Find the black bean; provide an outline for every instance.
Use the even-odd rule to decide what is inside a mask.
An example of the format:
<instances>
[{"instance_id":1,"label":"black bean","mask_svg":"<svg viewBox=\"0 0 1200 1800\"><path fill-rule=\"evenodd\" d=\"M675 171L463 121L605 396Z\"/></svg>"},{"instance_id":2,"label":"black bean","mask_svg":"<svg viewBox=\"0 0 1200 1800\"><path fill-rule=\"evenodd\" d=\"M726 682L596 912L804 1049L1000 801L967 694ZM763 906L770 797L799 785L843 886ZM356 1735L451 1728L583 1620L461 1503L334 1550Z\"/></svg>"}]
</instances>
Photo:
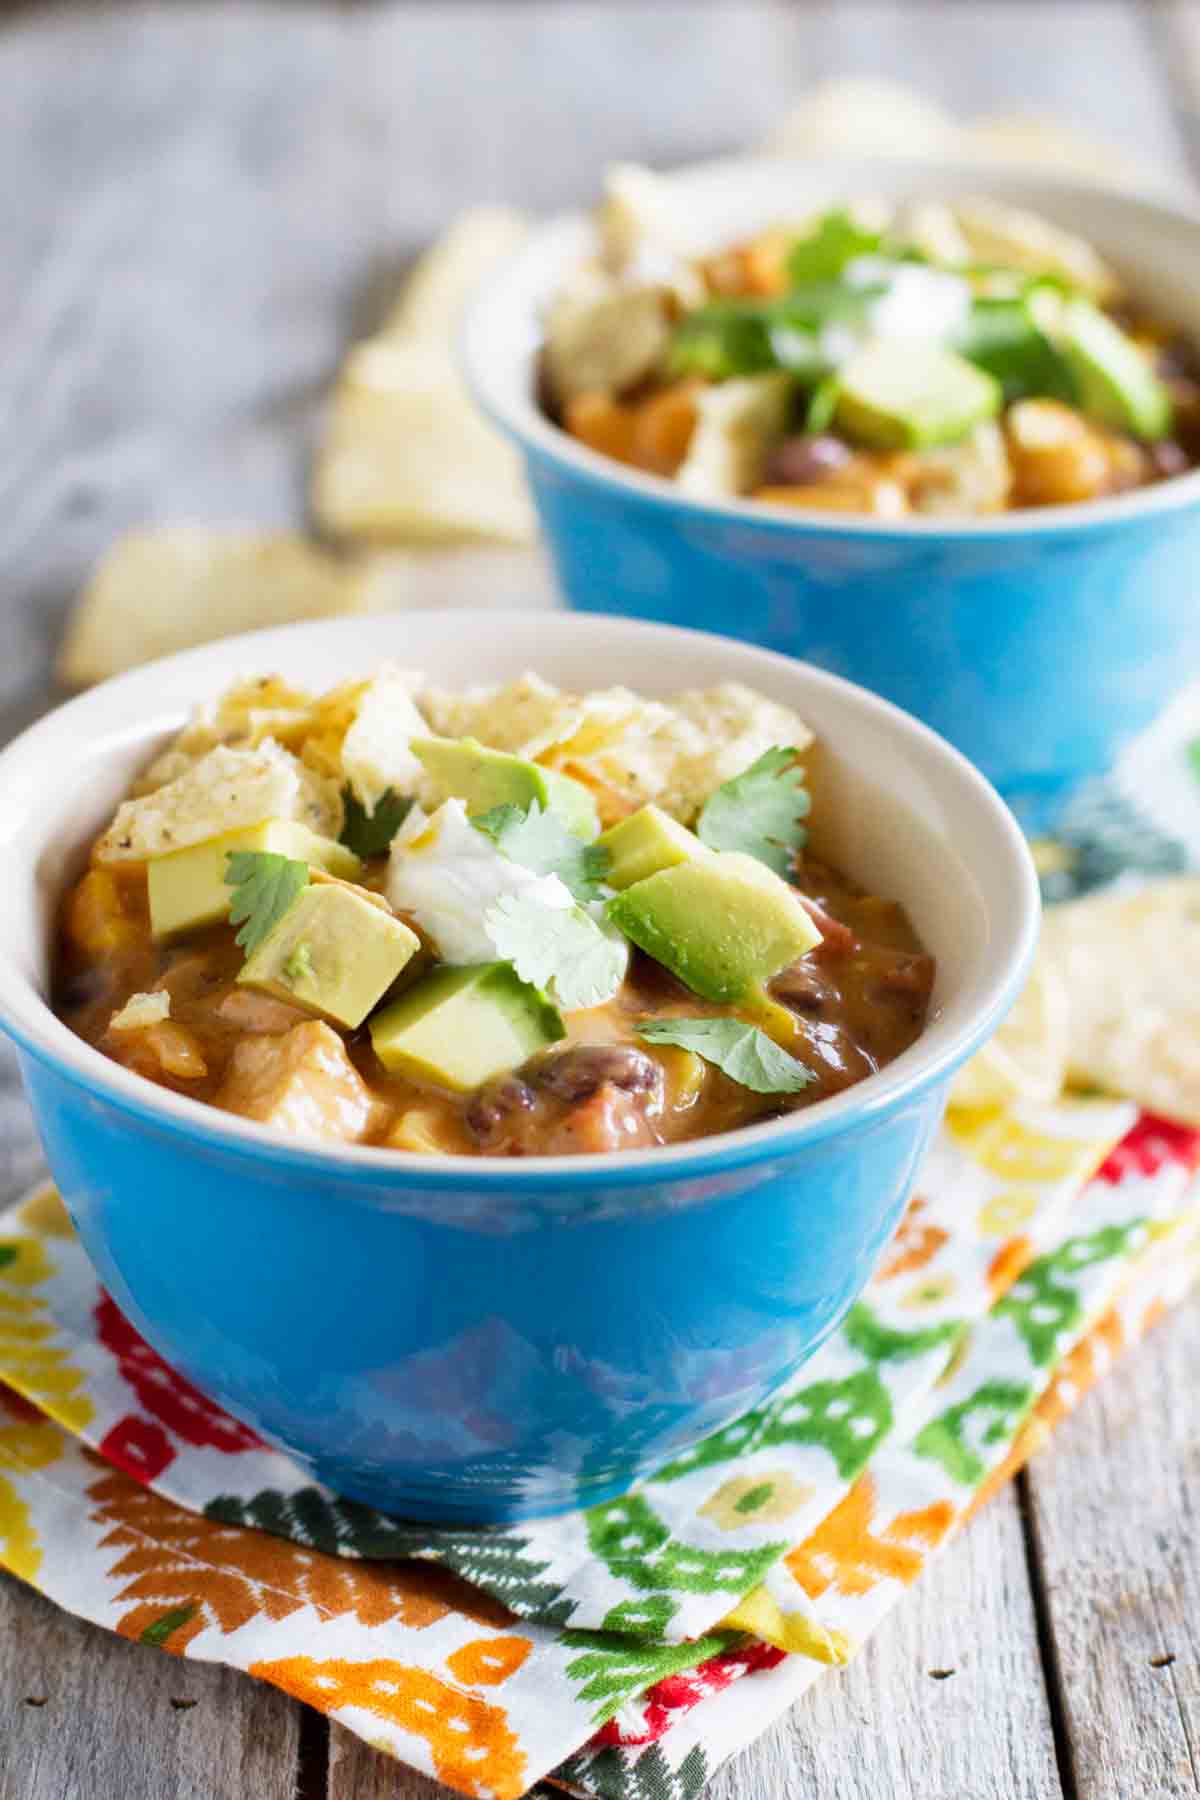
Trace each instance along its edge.
<instances>
[{"instance_id":1,"label":"black bean","mask_svg":"<svg viewBox=\"0 0 1200 1800\"><path fill-rule=\"evenodd\" d=\"M556 1098L574 1103L590 1097L608 1083L630 1093L652 1093L661 1087L661 1067L649 1056L632 1046L616 1044L571 1046L527 1067L527 1077Z\"/></svg>"},{"instance_id":2,"label":"black bean","mask_svg":"<svg viewBox=\"0 0 1200 1800\"><path fill-rule=\"evenodd\" d=\"M61 1011L75 1011L107 998L112 994L113 980L110 970L103 965L92 965L75 971L56 988L54 999L55 1009Z\"/></svg>"},{"instance_id":3,"label":"black bean","mask_svg":"<svg viewBox=\"0 0 1200 1800\"><path fill-rule=\"evenodd\" d=\"M1156 476L1161 479L1168 479L1185 473L1190 465L1187 453L1182 446L1173 440L1167 439L1147 447L1150 460Z\"/></svg>"},{"instance_id":4,"label":"black bean","mask_svg":"<svg viewBox=\"0 0 1200 1800\"><path fill-rule=\"evenodd\" d=\"M853 452L842 440L830 434L802 434L786 438L776 447L769 460L765 479L768 485L793 486L806 486L826 480L841 470L852 460Z\"/></svg>"},{"instance_id":5,"label":"black bean","mask_svg":"<svg viewBox=\"0 0 1200 1800\"><path fill-rule=\"evenodd\" d=\"M467 1105L465 1116L468 1127L480 1140L485 1141L494 1136L513 1115L532 1111L535 1104L535 1096L531 1087L519 1077L510 1074L495 1078L478 1089Z\"/></svg>"}]
</instances>

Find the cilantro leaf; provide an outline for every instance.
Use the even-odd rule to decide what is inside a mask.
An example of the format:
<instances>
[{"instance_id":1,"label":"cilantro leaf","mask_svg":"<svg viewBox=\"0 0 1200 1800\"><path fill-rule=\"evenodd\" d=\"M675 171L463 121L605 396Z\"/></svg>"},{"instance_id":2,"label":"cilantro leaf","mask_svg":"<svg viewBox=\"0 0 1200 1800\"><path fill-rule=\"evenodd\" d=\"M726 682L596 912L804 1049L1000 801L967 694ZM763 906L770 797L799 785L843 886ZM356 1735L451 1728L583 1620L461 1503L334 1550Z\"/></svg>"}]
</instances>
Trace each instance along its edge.
<instances>
[{"instance_id":1,"label":"cilantro leaf","mask_svg":"<svg viewBox=\"0 0 1200 1800\"><path fill-rule=\"evenodd\" d=\"M669 354L670 373L680 376L695 374L714 380L763 372L779 365L769 337L770 314L759 301L717 300L691 310L676 327Z\"/></svg>"},{"instance_id":2,"label":"cilantro leaf","mask_svg":"<svg viewBox=\"0 0 1200 1800\"><path fill-rule=\"evenodd\" d=\"M703 843L711 849L742 852L754 856L783 877L789 875L792 853L805 845L808 831L799 823L809 813L810 803L796 748L776 746L768 750L747 769L715 790L701 811L696 830Z\"/></svg>"},{"instance_id":3,"label":"cilantro leaf","mask_svg":"<svg viewBox=\"0 0 1200 1800\"><path fill-rule=\"evenodd\" d=\"M230 907L230 920L241 926L235 941L251 956L287 911L309 880L309 864L274 853L231 850L226 857L225 883L234 889Z\"/></svg>"},{"instance_id":4,"label":"cilantro leaf","mask_svg":"<svg viewBox=\"0 0 1200 1800\"><path fill-rule=\"evenodd\" d=\"M777 1044L758 1027L733 1018L681 1017L641 1021L636 1034L648 1043L673 1045L692 1051L719 1068L738 1084L758 1093L796 1093L817 1079L805 1065Z\"/></svg>"},{"instance_id":5,"label":"cilantro leaf","mask_svg":"<svg viewBox=\"0 0 1200 1800\"><path fill-rule=\"evenodd\" d=\"M343 787L344 819L339 841L362 859L387 853L393 838L413 805L413 799L398 795L389 787L378 800L372 813L368 813L350 787Z\"/></svg>"},{"instance_id":6,"label":"cilantro leaf","mask_svg":"<svg viewBox=\"0 0 1200 1800\"><path fill-rule=\"evenodd\" d=\"M580 907L555 908L533 895L504 895L484 914L484 925L500 959L511 961L521 979L542 990L565 1012L590 1007L610 999L620 985L628 964L628 945L614 927L601 925Z\"/></svg>"},{"instance_id":7,"label":"cilantro leaf","mask_svg":"<svg viewBox=\"0 0 1200 1800\"><path fill-rule=\"evenodd\" d=\"M845 209L834 209L823 215L812 232L796 240L786 258L789 281L795 286L837 279L849 263L859 256L877 253L883 244L883 233L863 228Z\"/></svg>"},{"instance_id":8,"label":"cilantro leaf","mask_svg":"<svg viewBox=\"0 0 1200 1800\"><path fill-rule=\"evenodd\" d=\"M570 831L560 814L533 801L527 811L510 803L498 806L471 821L509 859L538 874L557 874L579 903L595 900L612 860L606 848L585 842Z\"/></svg>"}]
</instances>

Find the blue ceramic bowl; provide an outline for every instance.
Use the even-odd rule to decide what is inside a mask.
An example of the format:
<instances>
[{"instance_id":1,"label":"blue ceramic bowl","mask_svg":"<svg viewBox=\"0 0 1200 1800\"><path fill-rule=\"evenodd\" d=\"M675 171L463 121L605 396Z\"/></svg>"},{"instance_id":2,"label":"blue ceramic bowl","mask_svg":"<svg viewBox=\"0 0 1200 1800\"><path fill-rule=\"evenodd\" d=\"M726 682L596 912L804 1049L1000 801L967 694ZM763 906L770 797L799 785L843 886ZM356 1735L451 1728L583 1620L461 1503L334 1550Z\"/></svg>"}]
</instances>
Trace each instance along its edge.
<instances>
[{"instance_id":1,"label":"blue ceramic bowl","mask_svg":"<svg viewBox=\"0 0 1200 1800\"><path fill-rule=\"evenodd\" d=\"M566 614L437 613L358 619L257 634L171 659L105 685L48 716L1 755L0 1024L13 1036L53 1173L104 1283L154 1347L204 1390L338 1491L398 1514L433 1520L504 1520L601 1499L762 1399L812 1352L853 1302L898 1217L955 1068L995 1026L1020 986L1035 935L1038 901L1031 863L1015 823L990 787L942 741L883 702L812 668L700 634ZM796 707L819 735L814 769L817 846L881 892L904 900L940 966L933 1021L920 1041L877 1077L807 1112L715 1139L648 1152L511 1162L311 1147L150 1085L75 1038L46 1006L48 927L57 896L136 769L197 704L242 671L264 669L316 686L368 669L390 655L446 684L506 679L530 667L573 688L631 681L650 692L741 679Z\"/></svg>"},{"instance_id":2,"label":"blue ceramic bowl","mask_svg":"<svg viewBox=\"0 0 1200 1800\"><path fill-rule=\"evenodd\" d=\"M879 522L746 502L706 503L590 451L549 422L536 403L533 376L544 308L565 277L594 246L590 222L573 217L549 225L483 290L468 315L464 348L468 377L483 408L518 442L562 586L573 606L725 632L807 660L870 687L943 733L995 782L1029 827L1046 825L1066 790L1109 767L1122 745L1147 725L1177 688L1200 672L1200 609L1194 604L1193 573L1200 551L1200 473L1106 502L1021 512L981 521ZM765 225L856 194L951 197L981 190L1042 213L1091 239L1126 274L1134 292L1200 338L1200 220L1177 207L1032 176L908 164L763 160L709 164L678 175L678 229L697 246L722 244Z\"/></svg>"}]
</instances>

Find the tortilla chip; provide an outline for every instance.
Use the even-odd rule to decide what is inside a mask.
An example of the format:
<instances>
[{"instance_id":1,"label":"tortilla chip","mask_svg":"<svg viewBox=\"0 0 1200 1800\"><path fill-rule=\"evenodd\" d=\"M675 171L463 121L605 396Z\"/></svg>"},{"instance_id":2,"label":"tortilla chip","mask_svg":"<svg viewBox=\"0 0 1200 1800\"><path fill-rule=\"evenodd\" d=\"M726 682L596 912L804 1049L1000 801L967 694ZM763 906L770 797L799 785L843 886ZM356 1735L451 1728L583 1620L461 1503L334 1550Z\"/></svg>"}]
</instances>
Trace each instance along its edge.
<instances>
[{"instance_id":1,"label":"tortilla chip","mask_svg":"<svg viewBox=\"0 0 1200 1800\"><path fill-rule=\"evenodd\" d=\"M1043 926L1042 954L1059 972L1067 990L1069 1014L1068 1076L1073 1082L1127 1097L1156 1114L1200 1128L1200 877L1182 877L1151 884L1132 893L1107 894L1048 908Z\"/></svg>"},{"instance_id":2,"label":"tortilla chip","mask_svg":"<svg viewBox=\"0 0 1200 1800\"><path fill-rule=\"evenodd\" d=\"M312 503L317 521L334 536L375 542L493 540L522 544L533 541L536 531L534 513L523 483L518 455L476 410L462 383L450 348L426 341L381 337L359 346L346 361L334 398L325 443L314 469Z\"/></svg>"},{"instance_id":3,"label":"tortilla chip","mask_svg":"<svg viewBox=\"0 0 1200 1800\"><path fill-rule=\"evenodd\" d=\"M787 114L766 147L783 154L844 151L852 154L912 157L952 157L959 147L959 127L950 115L916 91L899 83L867 77L851 77L825 82L805 94Z\"/></svg>"},{"instance_id":4,"label":"tortilla chip","mask_svg":"<svg viewBox=\"0 0 1200 1800\"><path fill-rule=\"evenodd\" d=\"M462 310L489 271L519 249L529 234L529 222L521 213L506 207L478 207L463 213L415 265L401 296L384 322L382 335L418 338L448 344L455 340Z\"/></svg>"},{"instance_id":5,"label":"tortilla chip","mask_svg":"<svg viewBox=\"0 0 1200 1800\"><path fill-rule=\"evenodd\" d=\"M1143 163L1131 156L1127 146L1118 146L1050 119L1022 114L990 115L973 121L965 132L965 146L969 152L999 163L1047 168L1062 176L1078 176L1091 183L1099 181L1110 187L1137 188L1146 185L1154 173Z\"/></svg>"},{"instance_id":6,"label":"tortilla chip","mask_svg":"<svg viewBox=\"0 0 1200 1800\"><path fill-rule=\"evenodd\" d=\"M551 609L561 604L548 558L540 548L480 545L397 546L361 554L354 563L361 611L369 612L460 607Z\"/></svg>"},{"instance_id":7,"label":"tortilla chip","mask_svg":"<svg viewBox=\"0 0 1200 1800\"><path fill-rule=\"evenodd\" d=\"M232 634L295 621L343 615L360 609L359 589L335 560L294 535L182 527L134 533L118 540L103 559L77 603L57 665L58 679L71 686L85 686L146 662Z\"/></svg>"},{"instance_id":8,"label":"tortilla chip","mask_svg":"<svg viewBox=\"0 0 1200 1800\"><path fill-rule=\"evenodd\" d=\"M977 261L1044 274L1057 275L1101 303L1109 302L1121 291L1118 277L1090 242L1041 215L982 195L956 200L951 210Z\"/></svg>"}]
</instances>

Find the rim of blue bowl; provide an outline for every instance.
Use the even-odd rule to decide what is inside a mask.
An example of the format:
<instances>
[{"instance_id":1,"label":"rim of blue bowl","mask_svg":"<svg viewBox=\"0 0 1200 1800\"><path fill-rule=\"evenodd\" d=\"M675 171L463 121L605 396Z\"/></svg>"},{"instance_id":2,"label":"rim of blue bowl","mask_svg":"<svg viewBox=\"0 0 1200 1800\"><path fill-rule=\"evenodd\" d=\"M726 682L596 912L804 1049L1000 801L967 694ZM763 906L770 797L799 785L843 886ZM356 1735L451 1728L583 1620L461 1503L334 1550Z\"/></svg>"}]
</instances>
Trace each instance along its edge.
<instances>
[{"instance_id":1,"label":"rim of blue bowl","mask_svg":"<svg viewBox=\"0 0 1200 1800\"><path fill-rule=\"evenodd\" d=\"M745 525L785 537L861 537L898 543L934 539L986 542L995 539L1085 536L1200 506L1200 469L1107 499L1020 510L981 518L890 521L790 507L748 499L717 501L687 494L671 479L632 469L586 447L550 419L539 405L531 378L509 387L513 357L496 353L496 309L511 305L522 325L513 333L520 346L520 363L531 375L540 335L535 308L519 299L527 288L544 305L554 289L530 280L531 272L558 247L565 265L583 256L595 229L588 213L570 212L554 216L536 228L529 240L481 284L462 315L458 337L458 358L473 400L494 424L529 456L541 456L592 488L715 525ZM1073 196L1156 221L1163 231L1189 235L1200 270L1200 210L1172 197L1114 189L1041 171L966 162L822 157L821 174L841 169L866 192L872 183L913 185L927 179L931 189L964 179L985 190L1000 186L1053 196L1068 205ZM811 178L815 165L811 159L759 155L707 159L672 172L688 182L789 167Z\"/></svg>"},{"instance_id":2,"label":"rim of blue bowl","mask_svg":"<svg viewBox=\"0 0 1200 1800\"><path fill-rule=\"evenodd\" d=\"M181 1134L213 1154L262 1153L264 1160L369 1185L407 1177L406 1185L450 1189L484 1185L510 1188L646 1186L753 1165L885 1117L947 1079L992 1033L1017 998L1033 960L1040 919L1040 896L1031 854L1016 819L987 779L947 741L902 710L850 681L804 664L806 678L891 722L951 767L989 821L1009 859L1015 913L1001 971L983 979L979 1008L931 1059L921 1037L894 1062L838 1095L776 1119L673 1145L631 1151L520 1158L432 1155L370 1146L305 1143L186 1095L156 1086L105 1056L66 1027L28 977L5 970L0 952L0 1027L30 1056L81 1091L164 1135ZM59 707L0 751L0 767L13 750L27 754L75 708L86 709L103 694L110 701L129 691L132 717L139 711L133 697L167 667L205 666L217 654L229 653L229 668L254 667L255 644L274 644L287 633L340 636L353 619L302 624L235 637L135 669ZM717 645L794 672L796 660L707 633L602 615L553 614L517 610L503 617L534 622L542 632L552 617L568 621L572 632L600 637L615 626L632 639L676 638ZM13 1006L3 988L30 989L32 1029L13 1017ZM473 619L494 629L497 613L464 609L453 616L469 638ZM408 613L398 619L445 618L444 614ZM128 735L143 737L140 722Z\"/></svg>"}]
</instances>

